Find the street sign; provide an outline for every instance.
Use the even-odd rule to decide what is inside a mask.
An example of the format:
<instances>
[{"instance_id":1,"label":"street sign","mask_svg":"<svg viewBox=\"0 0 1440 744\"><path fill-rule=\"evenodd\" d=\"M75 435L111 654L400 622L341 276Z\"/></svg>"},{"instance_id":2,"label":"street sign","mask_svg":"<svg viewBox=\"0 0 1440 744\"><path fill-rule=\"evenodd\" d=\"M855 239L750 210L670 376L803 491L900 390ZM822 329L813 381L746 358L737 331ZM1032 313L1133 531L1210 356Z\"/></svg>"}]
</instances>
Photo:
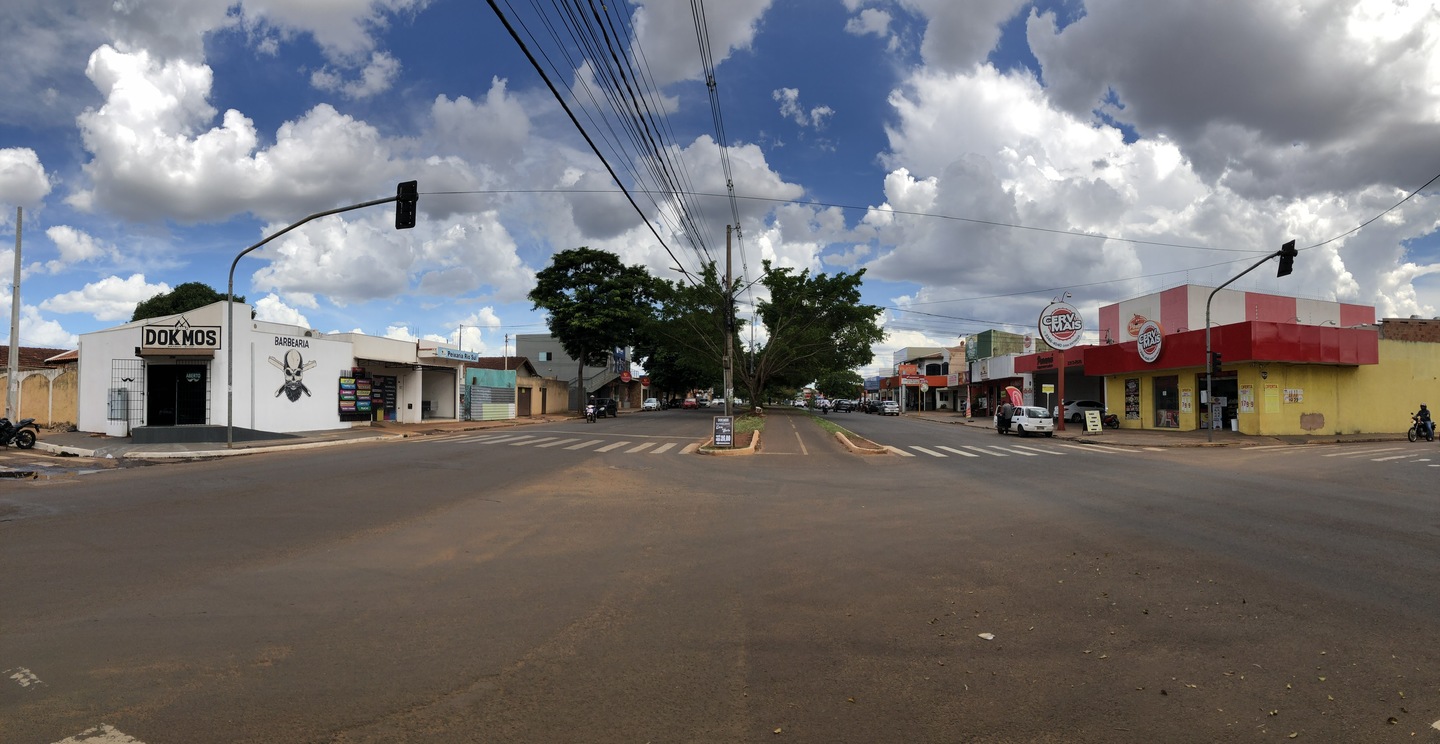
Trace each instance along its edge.
<instances>
[{"instance_id":1,"label":"street sign","mask_svg":"<svg viewBox=\"0 0 1440 744\"><path fill-rule=\"evenodd\" d=\"M717 447L733 447L733 416L716 416L714 419L714 425L713 444Z\"/></svg>"}]
</instances>

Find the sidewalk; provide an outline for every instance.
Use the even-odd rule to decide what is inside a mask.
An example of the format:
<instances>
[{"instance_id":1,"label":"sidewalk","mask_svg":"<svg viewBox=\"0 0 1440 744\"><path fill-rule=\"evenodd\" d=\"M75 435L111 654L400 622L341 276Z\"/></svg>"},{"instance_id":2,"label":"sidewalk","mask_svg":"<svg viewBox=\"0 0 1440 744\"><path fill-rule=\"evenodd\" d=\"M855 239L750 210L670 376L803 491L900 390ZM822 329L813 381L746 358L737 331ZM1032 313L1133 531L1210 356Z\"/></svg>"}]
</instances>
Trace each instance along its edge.
<instances>
[{"instance_id":1,"label":"sidewalk","mask_svg":"<svg viewBox=\"0 0 1440 744\"><path fill-rule=\"evenodd\" d=\"M518 427L576 419L574 415L548 414L540 416L499 421L428 421L414 424L374 423L368 426L345 429L303 432L266 440L235 442L228 448L224 442L161 444L134 444L130 437L112 437L84 432L43 432L35 450L57 454L110 459L168 460L209 458L332 446L364 441L376 441L444 433Z\"/></svg>"},{"instance_id":2,"label":"sidewalk","mask_svg":"<svg viewBox=\"0 0 1440 744\"><path fill-rule=\"evenodd\" d=\"M1156 429L1103 429L1097 433L1085 432L1083 423L1066 422L1064 431L1056 431L1054 438L1087 444L1141 447L1248 447L1278 445L1296 445L1347 442L1386 442L1407 440L1404 433L1390 433L1340 435L1252 436L1226 430L1216 430L1212 437L1207 430L1179 431ZM989 416L970 419L948 411L925 411L921 412L908 412L903 415L939 423L994 430L993 420Z\"/></svg>"}]
</instances>

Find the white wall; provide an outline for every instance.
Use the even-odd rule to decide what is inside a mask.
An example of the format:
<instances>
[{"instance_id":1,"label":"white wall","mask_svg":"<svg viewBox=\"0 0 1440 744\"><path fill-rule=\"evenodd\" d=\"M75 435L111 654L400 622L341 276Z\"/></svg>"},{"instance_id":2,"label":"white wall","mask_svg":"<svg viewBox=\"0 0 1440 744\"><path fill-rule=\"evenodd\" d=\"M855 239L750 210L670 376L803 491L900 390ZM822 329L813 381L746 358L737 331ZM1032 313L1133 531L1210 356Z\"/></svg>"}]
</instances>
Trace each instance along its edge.
<instances>
[{"instance_id":1,"label":"white wall","mask_svg":"<svg viewBox=\"0 0 1440 744\"><path fill-rule=\"evenodd\" d=\"M339 419L339 376L354 365L352 346L348 341L338 341L316 336L295 335L293 327L282 327L292 333L277 333L275 327L262 325L254 331L238 335L252 353L242 355L242 348L236 348L237 367L242 365L241 358L249 359L249 376L255 380L248 418L253 424L241 423L238 413L236 425L267 431L286 432L347 428L352 425ZM299 376L297 383L287 387L286 361Z\"/></svg>"}]
</instances>

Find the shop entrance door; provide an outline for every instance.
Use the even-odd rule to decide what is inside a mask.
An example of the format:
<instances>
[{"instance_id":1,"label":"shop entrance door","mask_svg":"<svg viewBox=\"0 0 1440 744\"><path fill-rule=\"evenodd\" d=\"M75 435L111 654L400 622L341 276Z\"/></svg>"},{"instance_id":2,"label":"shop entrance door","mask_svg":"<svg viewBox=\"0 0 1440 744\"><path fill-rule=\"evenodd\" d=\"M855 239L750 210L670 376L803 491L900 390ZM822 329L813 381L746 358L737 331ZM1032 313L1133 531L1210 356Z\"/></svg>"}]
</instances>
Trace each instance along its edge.
<instances>
[{"instance_id":1,"label":"shop entrance door","mask_svg":"<svg viewBox=\"0 0 1440 744\"><path fill-rule=\"evenodd\" d=\"M147 424L151 426L171 426L207 423L208 383L208 367L204 365L150 365L147 370L146 391Z\"/></svg>"}]
</instances>

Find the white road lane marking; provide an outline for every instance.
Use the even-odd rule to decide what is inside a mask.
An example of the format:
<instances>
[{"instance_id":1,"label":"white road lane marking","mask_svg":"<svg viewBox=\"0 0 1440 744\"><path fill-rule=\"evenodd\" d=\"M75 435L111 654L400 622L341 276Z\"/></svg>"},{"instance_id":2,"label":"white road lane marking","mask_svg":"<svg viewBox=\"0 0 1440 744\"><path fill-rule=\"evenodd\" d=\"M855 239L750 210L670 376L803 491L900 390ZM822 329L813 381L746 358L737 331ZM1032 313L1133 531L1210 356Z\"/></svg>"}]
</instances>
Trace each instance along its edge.
<instances>
[{"instance_id":1,"label":"white road lane marking","mask_svg":"<svg viewBox=\"0 0 1440 744\"><path fill-rule=\"evenodd\" d=\"M1004 457L1009 456L1002 452L996 452L977 446L965 445L965 448L982 453L983 454L993 456Z\"/></svg>"},{"instance_id":2,"label":"white road lane marking","mask_svg":"<svg viewBox=\"0 0 1440 744\"><path fill-rule=\"evenodd\" d=\"M578 441L578 438L568 438L566 439L561 439L556 441L535 445L539 448L547 448L572 443Z\"/></svg>"},{"instance_id":3,"label":"white road lane marking","mask_svg":"<svg viewBox=\"0 0 1440 744\"><path fill-rule=\"evenodd\" d=\"M1110 447L1099 445L1085 445L1061 444L1057 446L1084 451L1097 451L1111 453L1123 453L1127 454L1131 451L1123 448Z\"/></svg>"},{"instance_id":4,"label":"white road lane marking","mask_svg":"<svg viewBox=\"0 0 1440 744\"><path fill-rule=\"evenodd\" d=\"M658 447L650 452L650 454L662 454L676 446L674 442L670 443L666 443L662 444Z\"/></svg>"},{"instance_id":5,"label":"white road lane marking","mask_svg":"<svg viewBox=\"0 0 1440 744\"><path fill-rule=\"evenodd\" d=\"M88 729L74 736L56 742L53 744L144 744L143 742L121 732L110 725L102 723L100 726Z\"/></svg>"},{"instance_id":6,"label":"white road lane marking","mask_svg":"<svg viewBox=\"0 0 1440 744\"><path fill-rule=\"evenodd\" d=\"M911 445L911 449L915 450L933 457L942 458L947 458L948 455L938 452L932 450L921 446Z\"/></svg>"},{"instance_id":7,"label":"white road lane marking","mask_svg":"<svg viewBox=\"0 0 1440 744\"><path fill-rule=\"evenodd\" d=\"M906 457L915 457L915 455L900 448L886 445L886 449L895 454Z\"/></svg>"},{"instance_id":8,"label":"white road lane marking","mask_svg":"<svg viewBox=\"0 0 1440 744\"><path fill-rule=\"evenodd\" d=\"M3 672L7 677L13 680L22 687L27 687L43 685L43 682L30 669L23 667L14 667Z\"/></svg>"},{"instance_id":9,"label":"white road lane marking","mask_svg":"<svg viewBox=\"0 0 1440 744\"><path fill-rule=\"evenodd\" d=\"M626 454L632 454L640 452L652 447L657 443L649 442L648 443L644 443L626 451Z\"/></svg>"},{"instance_id":10,"label":"white road lane marking","mask_svg":"<svg viewBox=\"0 0 1440 744\"><path fill-rule=\"evenodd\" d=\"M589 447L600 443L604 440L591 440L583 442L577 444L565 447L568 450L577 450Z\"/></svg>"},{"instance_id":11,"label":"white road lane marking","mask_svg":"<svg viewBox=\"0 0 1440 744\"><path fill-rule=\"evenodd\" d=\"M1038 456L1036 453L1023 451L1019 448L995 446L993 449L999 450L1010 453L1025 456Z\"/></svg>"},{"instance_id":12,"label":"white road lane marking","mask_svg":"<svg viewBox=\"0 0 1440 744\"><path fill-rule=\"evenodd\" d=\"M945 446L937 446L937 449L944 450L951 453L967 457L975 458L980 456L973 453Z\"/></svg>"},{"instance_id":13,"label":"white road lane marking","mask_svg":"<svg viewBox=\"0 0 1440 744\"><path fill-rule=\"evenodd\" d=\"M629 441L620 441L596 449L597 452L607 452L631 444ZM546 446L545 444L540 446Z\"/></svg>"},{"instance_id":14,"label":"white road lane marking","mask_svg":"<svg viewBox=\"0 0 1440 744\"><path fill-rule=\"evenodd\" d=\"M509 443L512 446L525 446L532 445L541 446L541 443L557 439L557 437L546 437L529 441L518 441Z\"/></svg>"},{"instance_id":15,"label":"white road lane marking","mask_svg":"<svg viewBox=\"0 0 1440 744\"><path fill-rule=\"evenodd\" d=\"M1356 451L1343 451L1322 455L1325 457L1363 457L1374 454L1399 450L1401 447L1388 447L1384 448L1373 448Z\"/></svg>"},{"instance_id":16,"label":"white road lane marking","mask_svg":"<svg viewBox=\"0 0 1440 744\"><path fill-rule=\"evenodd\" d=\"M1374 462L1383 462L1387 461L1412 458L1414 455L1406 454L1401 455L1395 455L1377 458L1369 458Z\"/></svg>"}]
</instances>

